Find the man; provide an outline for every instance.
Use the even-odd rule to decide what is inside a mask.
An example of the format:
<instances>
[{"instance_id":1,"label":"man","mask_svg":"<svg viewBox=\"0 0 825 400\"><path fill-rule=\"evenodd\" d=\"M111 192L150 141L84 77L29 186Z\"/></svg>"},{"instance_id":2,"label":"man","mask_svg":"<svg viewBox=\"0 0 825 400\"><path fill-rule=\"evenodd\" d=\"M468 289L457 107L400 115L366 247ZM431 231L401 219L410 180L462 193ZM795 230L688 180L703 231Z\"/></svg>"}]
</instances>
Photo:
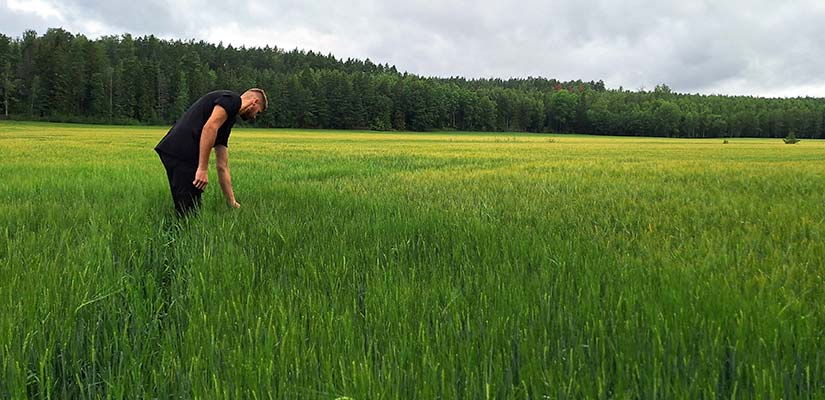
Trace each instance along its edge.
<instances>
[{"instance_id":1,"label":"man","mask_svg":"<svg viewBox=\"0 0 825 400\"><path fill-rule=\"evenodd\" d=\"M208 183L207 169L211 152L214 147L219 182L228 205L234 208L240 208L233 191L228 162L228 140L232 128L238 115L245 120L254 119L258 113L267 109L267 97L262 89L252 88L240 95L231 91L221 90L210 92L196 101L172 127L155 148L166 170L175 207L179 216L185 216L197 210L201 203L201 195Z\"/></svg>"}]
</instances>

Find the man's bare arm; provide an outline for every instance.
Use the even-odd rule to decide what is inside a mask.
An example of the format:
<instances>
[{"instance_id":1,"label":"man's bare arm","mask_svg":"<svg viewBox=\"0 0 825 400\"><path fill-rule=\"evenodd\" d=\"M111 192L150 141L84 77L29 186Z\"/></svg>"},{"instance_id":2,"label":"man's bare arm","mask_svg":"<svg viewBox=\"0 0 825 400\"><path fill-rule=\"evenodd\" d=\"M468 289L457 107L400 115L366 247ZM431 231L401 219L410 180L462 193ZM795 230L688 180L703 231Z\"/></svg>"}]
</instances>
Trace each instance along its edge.
<instances>
[{"instance_id":1,"label":"man's bare arm","mask_svg":"<svg viewBox=\"0 0 825 400\"><path fill-rule=\"evenodd\" d=\"M236 201L231 181L230 171L228 161L228 147L221 145L215 146L216 164L219 183L229 206L236 208L240 208L240 204Z\"/></svg>"},{"instance_id":2,"label":"man's bare arm","mask_svg":"<svg viewBox=\"0 0 825 400\"><path fill-rule=\"evenodd\" d=\"M216 104L210 117L207 121L202 130L199 149L199 159L198 166L193 184L199 189L203 190L208 183L208 174L207 172L211 151L216 139L218 130L229 117L222 106Z\"/></svg>"}]
</instances>

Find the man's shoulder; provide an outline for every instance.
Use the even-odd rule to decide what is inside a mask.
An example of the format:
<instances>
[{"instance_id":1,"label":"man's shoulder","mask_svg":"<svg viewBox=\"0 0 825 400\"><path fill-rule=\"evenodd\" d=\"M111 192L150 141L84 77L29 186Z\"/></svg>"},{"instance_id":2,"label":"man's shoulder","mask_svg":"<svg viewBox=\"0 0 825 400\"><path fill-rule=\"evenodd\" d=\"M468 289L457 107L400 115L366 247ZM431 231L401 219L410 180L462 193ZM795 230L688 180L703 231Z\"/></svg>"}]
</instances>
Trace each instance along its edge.
<instances>
[{"instance_id":1,"label":"man's shoulder","mask_svg":"<svg viewBox=\"0 0 825 400\"><path fill-rule=\"evenodd\" d=\"M240 100L240 96L238 93L228 90L215 90L205 94L199 98L197 102L213 103L217 100L222 98L235 99Z\"/></svg>"},{"instance_id":2,"label":"man's shoulder","mask_svg":"<svg viewBox=\"0 0 825 400\"><path fill-rule=\"evenodd\" d=\"M217 105L221 105L229 115L234 115L239 111L241 104L241 97L238 93L228 90L215 90L204 95L199 101L202 106L210 109Z\"/></svg>"},{"instance_id":3,"label":"man's shoulder","mask_svg":"<svg viewBox=\"0 0 825 400\"><path fill-rule=\"evenodd\" d=\"M203 97L214 97L212 98L225 97L223 96L240 99L241 95L239 93L229 90L215 90L213 91L208 93Z\"/></svg>"}]
</instances>

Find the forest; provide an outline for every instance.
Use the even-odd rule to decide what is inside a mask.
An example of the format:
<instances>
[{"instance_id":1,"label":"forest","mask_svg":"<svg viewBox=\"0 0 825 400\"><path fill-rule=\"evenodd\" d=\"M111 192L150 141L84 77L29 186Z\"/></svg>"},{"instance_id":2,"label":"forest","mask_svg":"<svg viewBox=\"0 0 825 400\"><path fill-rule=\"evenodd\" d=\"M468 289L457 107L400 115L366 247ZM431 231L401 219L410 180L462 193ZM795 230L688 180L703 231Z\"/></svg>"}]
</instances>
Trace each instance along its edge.
<instances>
[{"instance_id":1,"label":"forest","mask_svg":"<svg viewBox=\"0 0 825 400\"><path fill-rule=\"evenodd\" d=\"M690 94L673 92L664 82L652 89L607 88L603 81L560 81L552 78L468 79L460 77L425 77L400 71L397 67L368 60L342 59L312 51L273 47L250 48L204 42L160 39L152 35L137 38L129 34L92 39L55 27L40 35L31 29L18 38L0 34L0 119L117 124L167 125L173 123L195 99L216 88L242 91L253 86L265 89L269 97L269 109L248 126L262 127L431 131L543 132L635 136L686 137L769 137L825 138L825 98L786 98Z\"/></svg>"}]
</instances>

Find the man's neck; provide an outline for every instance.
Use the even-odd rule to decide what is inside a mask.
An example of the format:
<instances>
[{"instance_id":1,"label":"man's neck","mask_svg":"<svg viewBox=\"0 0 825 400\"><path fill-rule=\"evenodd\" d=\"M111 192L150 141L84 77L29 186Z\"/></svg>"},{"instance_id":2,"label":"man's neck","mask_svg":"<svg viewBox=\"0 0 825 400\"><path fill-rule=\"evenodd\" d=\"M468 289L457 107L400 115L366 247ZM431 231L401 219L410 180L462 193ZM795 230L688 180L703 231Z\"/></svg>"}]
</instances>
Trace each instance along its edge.
<instances>
[{"instance_id":1,"label":"man's neck","mask_svg":"<svg viewBox=\"0 0 825 400\"><path fill-rule=\"evenodd\" d=\"M251 101L249 98L241 97L242 102L238 114L243 114L251 105Z\"/></svg>"}]
</instances>

